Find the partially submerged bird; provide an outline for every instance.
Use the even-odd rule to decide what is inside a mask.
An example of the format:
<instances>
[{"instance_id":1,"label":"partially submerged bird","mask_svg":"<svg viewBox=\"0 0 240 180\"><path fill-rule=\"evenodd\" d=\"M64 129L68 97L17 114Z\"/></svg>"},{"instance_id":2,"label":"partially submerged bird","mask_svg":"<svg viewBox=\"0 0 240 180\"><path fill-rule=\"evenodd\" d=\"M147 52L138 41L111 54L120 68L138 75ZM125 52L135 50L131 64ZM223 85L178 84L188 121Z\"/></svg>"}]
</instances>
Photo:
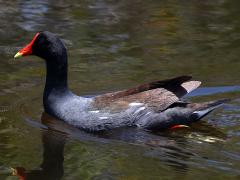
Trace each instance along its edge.
<instances>
[{"instance_id":1,"label":"partially submerged bird","mask_svg":"<svg viewBox=\"0 0 240 180\"><path fill-rule=\"evenodd\" d=\"M78 96L69 90L67 80L68 63L67 58L67 51L64 45L60 39L50 32L44 31L36 34L30 43L18 52L14 58L30 55L35 55L45 60L47 70L43 101L45 112L55 117L81 129L88 131L98 131L112 129L127 126L131 126L151 130L161 130L171 128L180 127L187 125L200 119L219 106L227 100L221 100L202 103L191 103L181 101L181 97L197 88L202 83L198 81L192 81L190 76L182 76L166 80L158 81L153 82L129 89L96 96L91 98L87 98Z\"/></svg>"}]
</instances>

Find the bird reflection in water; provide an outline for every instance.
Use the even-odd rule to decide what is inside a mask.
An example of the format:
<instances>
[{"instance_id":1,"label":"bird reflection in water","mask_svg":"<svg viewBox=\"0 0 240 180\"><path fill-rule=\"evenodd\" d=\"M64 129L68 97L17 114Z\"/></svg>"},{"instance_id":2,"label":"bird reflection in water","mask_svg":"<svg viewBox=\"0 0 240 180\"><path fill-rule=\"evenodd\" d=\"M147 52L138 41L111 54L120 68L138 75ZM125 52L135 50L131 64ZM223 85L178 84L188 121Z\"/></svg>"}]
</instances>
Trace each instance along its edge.
<instances>
[{"instance_id":1,"label":"bird reflection in water","mask_svg":"<svg viewBox=\"0 0 240 180\"><path fill-rule=\"evenodd\" d=\"M189 159L197 154L188 151L189 141L188 135L194 130L194 127L190 129L188 128L182 129L172 132L153 133L134 128L125 128L93 134L87 133L67 124L66 122L60 121L45 113L43 113L41 118L42 124L38 126L43 129L42 133L43 153L43 161L39 169L33 170L27 170L22 167L18 167L12 168L13 175L17 176L21 180L60 180L64 174L63 164L64 160L64 148L66 141L69 137L83 141L93 141L103 143L127 143L131 146L141 146L144 152L143 156L147 156L157 158L163 163L173 168L174 171L187 172L189 168L188 165ZM195 129L200 129L203 133L210 132L213 134L207 134L206 137L209 136L217 137L220 139L225 136L214 128L201 124ZM38 121L28 120L31 125Z\"/></svg>"},{"instance_id":2,"label":"bird reflection in water","mask_svg":"<svg viewBox=\"0 0 240 180\"><path fill-rule=\"evenodd\" d=\"M53 131L51 131L51 127L50 125L48 130L43 130L42 132L43 154L43 161L39 169L35 170L26 170L26 169L22 167L18 167L12 168L13 172L13 175L15 175L21 180L60 180L62 177L64 173L63 165L64 157L64 149L66 138L66 134L62 133L57 133ZM43 124L47 126L49 126L46 124L49 120L47 115L43 113L41 119Z\"/></svg>"}]
</instances>

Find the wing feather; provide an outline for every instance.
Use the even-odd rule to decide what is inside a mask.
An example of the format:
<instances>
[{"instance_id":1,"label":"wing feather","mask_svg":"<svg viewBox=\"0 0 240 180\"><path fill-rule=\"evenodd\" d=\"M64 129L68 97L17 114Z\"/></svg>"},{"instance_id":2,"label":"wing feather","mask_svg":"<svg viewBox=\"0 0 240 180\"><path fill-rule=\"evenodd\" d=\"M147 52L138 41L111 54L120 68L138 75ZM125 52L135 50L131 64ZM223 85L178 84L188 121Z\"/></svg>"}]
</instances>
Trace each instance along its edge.
<instances>
[{"instance_id":1,"label":"wing feather","mask_svg":"<svg viewBox=\"0 0 240 180\"><path fill-rule=\"evenodd\" d=\"M137 87L129 89L101 95L94 97L93 107L100 109L104 108L117 109L123 109L127 108L130 103L134 102L143 103L155 111L162 111L164 110L174 103L180 100L180 98L198 87L202 83L198 81L190 81L191 77L189 76L181 76L172 79L157 81L141 85Z\"/></svg>"}]
</instances>

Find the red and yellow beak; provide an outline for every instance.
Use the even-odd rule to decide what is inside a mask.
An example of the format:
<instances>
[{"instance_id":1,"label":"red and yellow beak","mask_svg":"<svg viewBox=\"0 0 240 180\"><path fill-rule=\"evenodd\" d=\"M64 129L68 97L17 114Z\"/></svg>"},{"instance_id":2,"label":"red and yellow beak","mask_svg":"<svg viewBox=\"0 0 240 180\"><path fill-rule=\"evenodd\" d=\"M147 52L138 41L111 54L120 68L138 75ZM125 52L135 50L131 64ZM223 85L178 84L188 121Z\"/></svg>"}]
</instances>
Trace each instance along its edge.
<instances>
[{"instance_id":1,"label":"red and yellow beak","mask_svg":"<svg viewBox=\"0 0 240 180\"><path fill-rule=\"evenodd\" d=\"M23 56L31 55L32 53L32 46L34 43L36 39L39 34L38 32L34 37L31 42L19 51L14 57L15 59L18 58L22 57Z\"/></svg>"}]
</instances>

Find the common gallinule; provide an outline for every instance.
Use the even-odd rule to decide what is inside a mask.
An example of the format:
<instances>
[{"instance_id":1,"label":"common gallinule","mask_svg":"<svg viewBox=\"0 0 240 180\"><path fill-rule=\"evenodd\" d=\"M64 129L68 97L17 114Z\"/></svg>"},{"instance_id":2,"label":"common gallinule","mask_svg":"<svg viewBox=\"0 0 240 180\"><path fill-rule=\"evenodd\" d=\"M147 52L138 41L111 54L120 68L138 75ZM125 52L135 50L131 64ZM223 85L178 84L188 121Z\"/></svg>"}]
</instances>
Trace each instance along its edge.
<instances>
[{"instance_id":1,"label":"common gallinule","mask_svg":"<svg viewBox=\"0 0 240 180\"><path fill-rule=\"evenodd\" d=\"M50 32L44 31L36 34L30 43L18 52L14 58L30 55L35 55L44 59L46 63L47 70L43 101L45 112L76 127L89 131L98 131L112 129L126 126L130 126L152 130L159 130L184 126L188 125L193 122L197 121L227 100L221 100L202 103L192 103L180 101L180 98L198 87L202 83L198 81L191 81L191 76L182 76L171 79L153 82L136 87L131 89L114 92L96 96L91 98L80 97L73 93L68 89L67 76L68 61L67 60L67 51L64 45L60 39Z\"/></svg>"}]
</instances>

